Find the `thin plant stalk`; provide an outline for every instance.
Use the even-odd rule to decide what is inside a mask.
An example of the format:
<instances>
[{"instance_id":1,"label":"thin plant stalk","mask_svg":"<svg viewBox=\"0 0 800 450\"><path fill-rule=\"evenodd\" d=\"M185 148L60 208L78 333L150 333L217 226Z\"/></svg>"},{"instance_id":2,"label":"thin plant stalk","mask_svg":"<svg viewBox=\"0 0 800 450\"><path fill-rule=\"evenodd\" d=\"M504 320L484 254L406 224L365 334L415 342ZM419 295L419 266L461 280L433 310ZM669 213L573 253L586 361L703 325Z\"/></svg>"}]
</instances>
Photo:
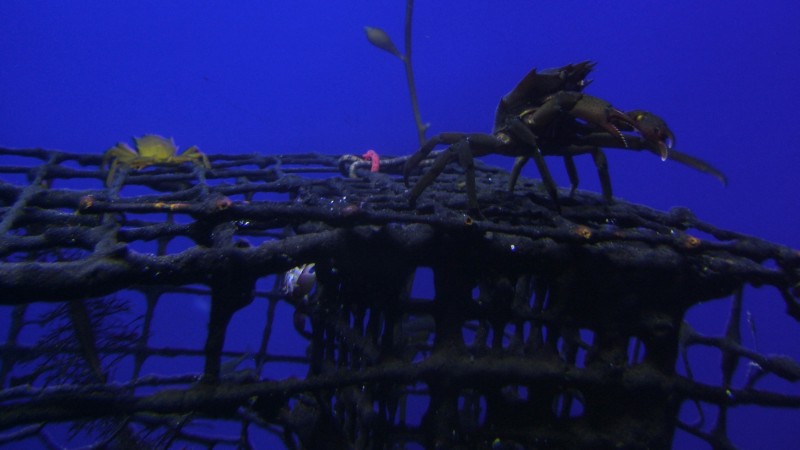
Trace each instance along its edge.
<instances>
[{"instance_id":1,"label":"thin plant stalk","mask_svg":"<svg viewBox=\"0 0 800 450\"><path fill-rule=\"evenodd\" d=\"M428 127L422 120L419 108L412 66L412 32L413 0L407 0L406 5L404 50L404 54L400 53L386 32L379 28L373 27L365 27L367 38L373 45L397 57L404 63L414 118L419 140L421 145L426 141L425 134Z\"/></svg>"},{"instance_id":2,"label":"thin plant stalk","mask_svg":"<svg viewBox=\"0 0 800 450\"><path fill-rule=\"evenodd\" d=\"M427 125L423 123L419 107L412 65L412 32L413 0L407 0L406 5L404 55L402 59L404 63L414 118L419 140L422 146L426 140L425 134L427 129Z\"/></svg>"}]
</instances>

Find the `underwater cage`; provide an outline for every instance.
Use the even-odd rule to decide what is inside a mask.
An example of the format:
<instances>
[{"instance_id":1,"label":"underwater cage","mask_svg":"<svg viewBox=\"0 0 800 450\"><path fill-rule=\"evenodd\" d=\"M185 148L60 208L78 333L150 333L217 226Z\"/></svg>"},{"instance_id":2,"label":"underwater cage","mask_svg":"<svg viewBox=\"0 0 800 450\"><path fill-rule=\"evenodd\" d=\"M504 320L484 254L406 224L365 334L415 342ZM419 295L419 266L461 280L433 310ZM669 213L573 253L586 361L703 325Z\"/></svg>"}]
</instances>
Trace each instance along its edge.
<instances>
[{"instance_id":1,"label":"underwater cage","mask_svg":"<svg viewBox=\"0 0 800 450\"><path fill-rule=\"evenodd\" d=\"M772 286L792 319L800 321L800 252L703 223L684 207L662 212L623 202L606 205L600 195L580 191L565 197L559 214L538 181L523 180L514 194L508 191L508 173L476 163L481 217L469 217L460 168L448 167L411 209L401 177L403 158L383 162L380 173L370 173L368 163L353 155L210 155L211 165L154 166L137 172L122 166L107 188L101 156L42 150L0 149L0 254L0 303L9 326L0 351L0 444L64 446L62 439L79 437L99 448L261 448L264 442L282 443L286 448L585 448L668 449L679 429L718 449L736 448L728 438L728 412L737 407L800 408L800 396L762 387L773 377L793 383L800 379L800 365L788 356L763 354L742 344L743 286ZM715 336L699 333L683 320L688 309L702 301L730 298L728 324ZM715 350L722 382L711 384L695 380L684 357L691 346ZM168 329L175 331L174 345L156 341ZM696 407L687 421L680 412L685 406ZM736 370L747 372L741 384L733 377Z\"/></svg>"}]
</instances>

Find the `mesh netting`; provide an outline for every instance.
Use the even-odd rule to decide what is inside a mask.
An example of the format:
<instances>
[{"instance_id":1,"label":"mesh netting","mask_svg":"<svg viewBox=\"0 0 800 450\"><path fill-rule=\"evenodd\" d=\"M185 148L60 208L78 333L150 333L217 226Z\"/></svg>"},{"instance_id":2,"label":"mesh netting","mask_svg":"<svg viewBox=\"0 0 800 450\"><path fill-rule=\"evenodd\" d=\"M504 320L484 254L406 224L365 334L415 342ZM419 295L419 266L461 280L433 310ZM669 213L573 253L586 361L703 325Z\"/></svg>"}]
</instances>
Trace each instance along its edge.
<instances>
[{"instance_id":1,"label":"mesh netting","mask_svg":"<svg viewBox=\"0 0 800 450\"><path fill-rule=\"evenodd\" d=\"M510 194L507 172L477 165L481 217L469 217L459 168L448 168L410 209L400 176L403 158L385 161L377 174L355 155L211 155L211 171L199 165L153 166L137 172L121 166L107 189L100 156L41 150L0 149L0 232L0 302L11 317L1 356L0 443L38 441L60 446L55 427L65 423L98 446L154 448L191 445L253 447L261 433L291 448L397 448L415 444L443 448L670 448L676 427L696 436L714 448L733 448L727 433L728 410L742 406L800 408L800 396L761 388L760 382L771 377L797 382L800 366L788 356L763 354L741 344L743 286L773 286L791 318L799 320L800 252L703 223L684 207L662 212L623 202L606 205L598 194L562 192L562 212L557 214L540 183L526 179ZM698 302L732 297L727 327L716 336L701 335L683 321L686 311ZM722 360L720 384L697 382L679 357L692 345L713 348ZM157 321L166 321L179 337L174 345L160 345L152 330ZM697 421L679 420L684 404L697 405ZM188 311L192 304L205 308L201 325ZM313 285L292 284L300 274L316 276ZM226 426L209 431L197 426L210 420ZM242 345L239 335L246 331L259 337ZM736 368L748 370L743 382L734 382ZM432 288L420 288L419 279L432 278ZM197 343L186 330L199 330Z\"/></svg>"}]
</instances>

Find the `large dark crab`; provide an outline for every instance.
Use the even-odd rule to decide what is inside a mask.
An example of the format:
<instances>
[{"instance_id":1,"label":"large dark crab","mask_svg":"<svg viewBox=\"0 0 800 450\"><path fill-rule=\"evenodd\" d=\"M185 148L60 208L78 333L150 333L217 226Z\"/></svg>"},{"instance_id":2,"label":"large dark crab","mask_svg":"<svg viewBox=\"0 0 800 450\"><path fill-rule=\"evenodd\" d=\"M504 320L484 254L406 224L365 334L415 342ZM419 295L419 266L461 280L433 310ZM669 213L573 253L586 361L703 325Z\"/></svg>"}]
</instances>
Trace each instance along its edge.
<instances>
[{"instance_id":1,"label":"large dark crab","mask_svg":"<svg viewBox=\"0 0 800 450\"><path fill-rule=\"evenodd\" d=\"M619 148L638 151L645 150L658 154L663 161L669 158L716 177L725 184L725 175L706 162L672 149L675 140L673 134L664 121L654 114L640 110L622 112L604 100L581 92L591 82L585 79L596 63L585 61L539 72L535 68L523 78L514 89L502 98L497 108L492 133L441 133L431 138L414 154L408 159L404 168L404 180L408 186L408 175L439 145L450 145L433 160L431 168L421 177L410 191L409 200L412 207L418 198L451 161L457 159L465 171L467 195L470 209L477 211L473 158L492 153L516 157L509 184L512 191L523 166L532 158L536 164L550 197L559 209L557 189L543 156L563 156L573 193L579 182L573 156L588 153L592 155L598 171L604 197L609 204L612 200L611 183L603 147Z\"/></svg>"}]
</instances>

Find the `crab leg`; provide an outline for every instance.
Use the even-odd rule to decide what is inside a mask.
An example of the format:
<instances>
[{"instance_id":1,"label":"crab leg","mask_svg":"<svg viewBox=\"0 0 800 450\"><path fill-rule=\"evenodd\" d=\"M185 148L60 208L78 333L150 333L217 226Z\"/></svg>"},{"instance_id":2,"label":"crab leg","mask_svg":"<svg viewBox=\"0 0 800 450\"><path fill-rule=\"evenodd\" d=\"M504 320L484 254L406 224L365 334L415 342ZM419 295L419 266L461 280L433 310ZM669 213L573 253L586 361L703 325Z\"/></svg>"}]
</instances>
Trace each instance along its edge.
<instances>
[{"instance_id":1,"label":"crab leg","mask_svg":"<svg viewBox=\"0 0 800 450\"><path fill-rule=\"evenodd\" d=\"M509 191L513 193L515 188L516 183L523 167L529 161L530 157L525 156L521 156L516 158L510 175L509 186Z\"/></svg>"},{"instance_id":2,"label":"crab leg","mask_svg":"<svg viewBox=\"0 0 800 450\"><path fill-rule=\"evenodd\" d=\"M407 185L408 176L411 170L423 160L437 145L451 143L449 147L436 157L430 169L421 176L409 193L409 203L413 207L421 193L427 188L452 160L458 157L459 163L465 170L466 188L470 210L478 211L478 207L475 180L474 162L473 158L475 154L482 155L494 151L499 147L505 145L503 141L492 135L482 134L443 133L432 138L416 153L407 161L404 170L404 179Z\"/></svg>"},{"instance_id":3,"label":"crab leg","mask_svg":"<svg viewBox=\"0 0 800 450\"><path fill-rule=\"evenodd\" d=\"M530 159L530 157L524 156L516 157L510 176L509 183L509 191L513 193L515 189L516 182L517 182L522 169ZM575 164L571 156L564 156L565 165L571 184L571 195L573 194L579 183L579 178Z\"/></svg>"},{"instance_id":4,"label":"crab leg","mask_svg":"<svg viewBox=\"0 0 800 450\"><path fill-rule=\"evenodd\" d=\"M607 204L613 203L613 196L608 164L606 157L601 148L595 146L591 151L595 165L598 171L598 175L600 180L603 196Z\"/></svg>"},{"instance_id":5,"label":"crab leg","mask_svg":"<svg viewBox=\"0 0 800 450\"><path fill-rule=\"evenodd\" d=\"M409 204L412 208L415 207L417 199L421 194L435 179L444 169L448 163L452 160L455 155L453 147L457 144L453 144L437 156L429 170L423 174L414 186L409 193ZM404 177L407 179L407 173Z\"/></svg>"},{"instance_id":6,"label":"crab leg","mask_svg":"<svg viewBox=\"0 0 800 450\"><path fill-rule=\"evenodd\" d=\"M417 167L431 152L434 148L440 145L451 145L465 138L465 134L461 133L440 133L431 138L416 152L407 160L404 166L403 173L404 184L408 187L408 178L411 170Z\"/></svg>"},{"instance_id":7,"label":"crab leg","mask_svg":"<svg viewBox=\"0 0 800 450\"><path fill-rule=\"evenodd\" d=\"M201 152L197 146L192 146L180 155L178 156L191 160L199 158L201 165L207 169L211 169L211 165L209 160L205 153Z\"/></svg>"},{"instance_id":8,"label":"crab leg","mask_svg":"<svg viewBox=\"0 0 800 450\"><path fill-rule=\"evenodd\" d=\"M518 117L515 117L508 121L508 125L510 133L520 140L530 149L531 157L534 159L548 193L548 194L555 204L556 209L560 210L560 206L558 198L557 187L550 173L536 139L535 135L527 125ZM520 170L527 160L525 160L519 167ZM518 170L516 176L520 175ZM512 180L516 181L516 177Z\"/></svg>"},{"instance_id":9,"label":"crab leg","mask_svg":"<svg viewBox=\"0 0 800 450\"><path fill-rule=\"evenodd\" d=\"M603 151L599 146L589 145L572 145L562 146L551 142L543 147L543 154L547 156L563 156L566 168L571 184L571 190L570 195L573 195L579 184L579 180L576 168L573 160L573 156L584 154L588 153L592 155L594 163L597 169L603 195L604 199L609 203L613 203L613 195L607 159ZM511 181L515 182L524 163L518 164L522 158L518 158L512 171L511 177ZM616 143L618 139L606 133L602 133L603 137L613 138Z\"/></svg>"},{"instance_id":10,"label":"crab leg","mask_svg":"<svg viewBox=\"0 0 800 450\"><path fill-rule=\"evenodd\" d=\"M669 159L675 161L712 176L719 180L723 185L727 186L727 178L725 174L707 162L674 149L669 149ZM662 152L660 148L655 148L653 143L639 136L626 135L626 139L627 147L622 149L633 151L640 151L645 150L655 154L661 156ZM594 133L579 138L579 140L590 146L599 147L613 147L620 148L614 143L618 140L607 133ZM583 148L585 145L572 145L565 148L565 151L571 154L575 154L576 149Z\"/></svg>"},{"instance_id":11,"label":"crab leg","mask_svg":"<svg viewBox=\"0 0 800 450\"><path fill-rule=\"evenodd\" d=\"M118 160L114 160L111 164L108 173L106 180L106 186L111 186L115 174L119 163Z\"/></svg>"},{"instance_id":12,"label":"crab leg","mask_svg":"<svg viewBox=\"0 0 800 450\"><path fill-rule=\"evenodd\" d=\"M564 155L564 161L566 170L570 180L571 190L570 195L573 195L579 184L579 177L572 155ZM510 192L514 192L516 182L517 182L522 169L529 160L530 158L526 156L516 157L510 176L509 185Z\"/></svg>"},{"instance_id":13,"label":"crab leg","mask_svg":"<svg viewBox=\"0 0 800 450\"><path fill-rule=\"evenodd\" d=\"M710 175L716 178L725 186L727 186L727 178L724 173L723 173L708 163L700 159L678 151L673 149L669 152L669 159L676 161L702 172ZM655 152L653 150L648 148L651 152Z\"/></svg>"},{"instance_id":14,"label":"crab leg","mask_svg":"<svg viewBox=\"0 0 800 450\"><path fill-rule=\"evenodd\" d=\"M579 178L576 166L573 159L571 155L565 155L564 158L565 167L569 178L571 187L570 196L572 196L577 188L579 184Z\"/></svg>"}]
</instances>

